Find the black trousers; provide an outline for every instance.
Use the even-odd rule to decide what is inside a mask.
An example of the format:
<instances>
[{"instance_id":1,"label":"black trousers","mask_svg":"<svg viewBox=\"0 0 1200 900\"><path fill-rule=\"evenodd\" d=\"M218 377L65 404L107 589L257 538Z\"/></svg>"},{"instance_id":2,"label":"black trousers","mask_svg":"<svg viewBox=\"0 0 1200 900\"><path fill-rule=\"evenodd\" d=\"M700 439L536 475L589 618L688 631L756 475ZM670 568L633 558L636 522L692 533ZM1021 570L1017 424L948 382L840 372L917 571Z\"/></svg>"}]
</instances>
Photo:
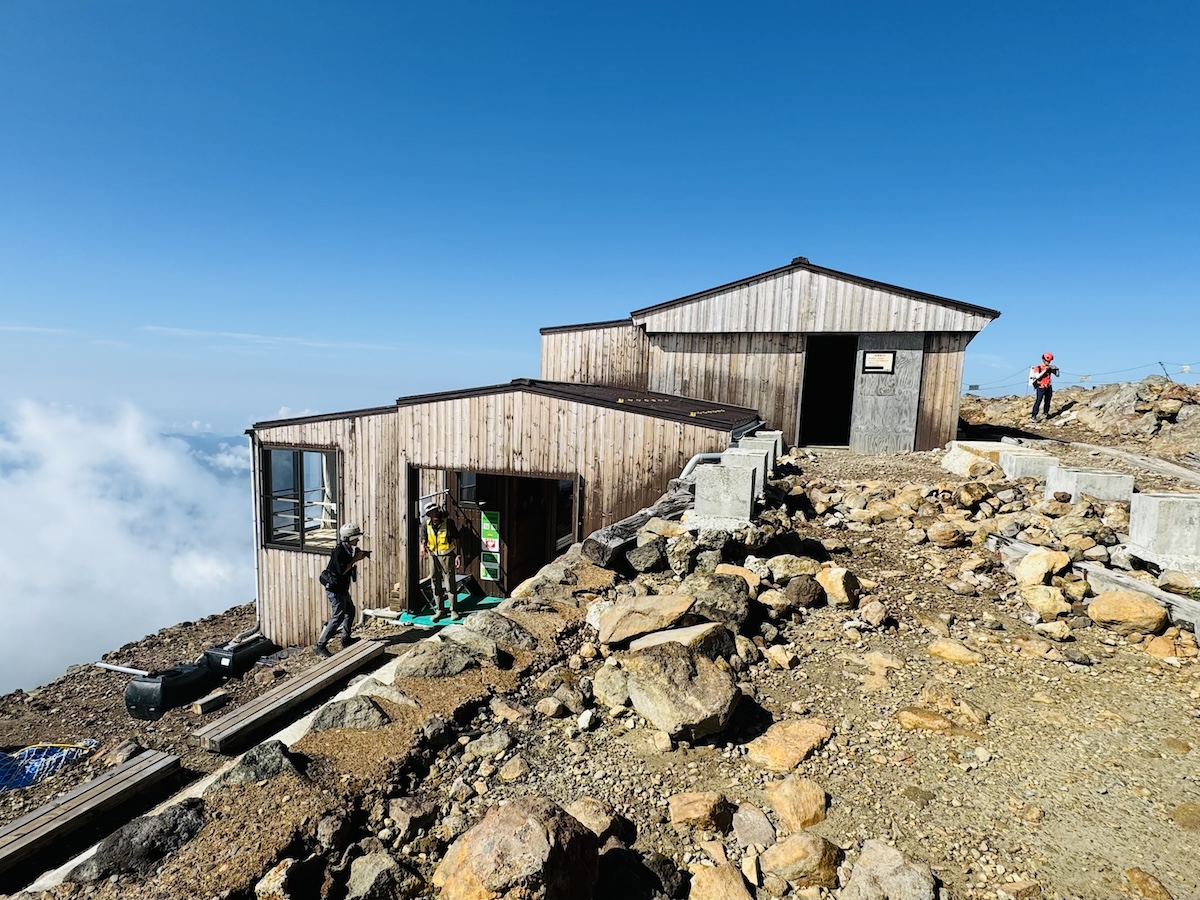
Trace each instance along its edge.
<instances>
[{"instance_id":1,"label":"black trousers","mask_svg":"<svg viewBox=\"0 0 1200 900\"><path fill-rule=\"evenodd\" d=\"M1035 400L1030 417L1037 418L1039 407L1044 402L1043 411L1043 415L1049 418L1053 391L1053 387L1049 385L1045 387L1037 387Z\"/></svg>"},{"instance_id":2,"label":"black trousers","mask_svg":"<svg viewBox=\"0 0 1200 900\"><path fill-rule=\"evenodd\" d=\"M345 644L350 639L356 613L356 608L348 592L342 593L327 591L326 594L332 608L332 615L325 625L317 641L318 646L324 647L340 627L342 643Z\"/></svg>"}]
</instances>

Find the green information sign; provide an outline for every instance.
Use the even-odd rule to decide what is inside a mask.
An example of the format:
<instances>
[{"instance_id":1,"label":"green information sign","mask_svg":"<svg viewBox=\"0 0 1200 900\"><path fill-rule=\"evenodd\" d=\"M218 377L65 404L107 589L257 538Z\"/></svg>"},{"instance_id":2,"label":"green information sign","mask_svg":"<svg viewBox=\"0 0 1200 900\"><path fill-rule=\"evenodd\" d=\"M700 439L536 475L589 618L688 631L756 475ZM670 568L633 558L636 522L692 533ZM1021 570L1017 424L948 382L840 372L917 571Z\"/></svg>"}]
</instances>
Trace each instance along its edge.
<instances>
[{"instance_id":1,"label":"green information sign","mask_svg":"<svg viewBox=\"0 0 1200 900\"><path fill-rule=\"evenodd\" d=\"M480 571L482 580L498 581L500 577L500 558L499 513L494 511L483 511L481 515L481 540Z\"/></svg>"}]
</instances>

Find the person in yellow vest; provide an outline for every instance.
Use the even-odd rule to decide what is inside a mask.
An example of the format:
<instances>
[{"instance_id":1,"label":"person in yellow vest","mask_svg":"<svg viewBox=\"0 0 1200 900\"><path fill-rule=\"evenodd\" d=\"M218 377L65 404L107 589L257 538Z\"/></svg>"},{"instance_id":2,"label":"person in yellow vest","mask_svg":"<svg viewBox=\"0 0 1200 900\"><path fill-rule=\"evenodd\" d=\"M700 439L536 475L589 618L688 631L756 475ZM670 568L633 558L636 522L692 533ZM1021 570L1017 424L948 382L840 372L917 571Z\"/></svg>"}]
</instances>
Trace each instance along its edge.
<instances>
[{"instance_id":1,"label":"person in yellow vest","mask_svg":"<svg viewBox=\"0 0 1200 900\"><path fill-rule=\"evenodd\" d=\"M432 585L435 597L435 603L432 621L437 622L442 618L443 602L448 590L450 617L451 621L458 621L456 572L462 563L462 552L458 529L454 522L449 520L442 508L432 503L426 507L426 519L422 526L421 558L430 557L432 561Z\"/></svg>"}]
</instances>

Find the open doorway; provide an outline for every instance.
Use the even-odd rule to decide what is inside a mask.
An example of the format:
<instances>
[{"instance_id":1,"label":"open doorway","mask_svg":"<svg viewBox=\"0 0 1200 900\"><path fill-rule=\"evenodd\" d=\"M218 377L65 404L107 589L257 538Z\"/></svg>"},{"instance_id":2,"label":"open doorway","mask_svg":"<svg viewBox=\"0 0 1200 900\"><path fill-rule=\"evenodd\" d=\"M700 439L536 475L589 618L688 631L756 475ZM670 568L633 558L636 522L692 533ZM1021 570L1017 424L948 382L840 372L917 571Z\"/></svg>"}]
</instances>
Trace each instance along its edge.
<instances>
[{"instance_id":1,"label":"open doorway","mask_svg":"<svg viewBox=\"0 0 1200 900\"><path fill-rule=\"evenodd\" d=\"M800 420L798 445L849 446L850 440L858 335L811 335L806 337L804 373L800 403Z\"/></svg>"},{"instance_id":2,"label":"open doorway","mask_svg":"<svg viewBox=\"0 0 1200 900\"><path fill-rule=\"evenodd\" d=\"M575 477L534 477L463 471L447 473L450 504L460 529L464 555L464 567L487 596L508 596L514 588L568 548L579 537L579 479Z\"/></svg>"}]
</instances>

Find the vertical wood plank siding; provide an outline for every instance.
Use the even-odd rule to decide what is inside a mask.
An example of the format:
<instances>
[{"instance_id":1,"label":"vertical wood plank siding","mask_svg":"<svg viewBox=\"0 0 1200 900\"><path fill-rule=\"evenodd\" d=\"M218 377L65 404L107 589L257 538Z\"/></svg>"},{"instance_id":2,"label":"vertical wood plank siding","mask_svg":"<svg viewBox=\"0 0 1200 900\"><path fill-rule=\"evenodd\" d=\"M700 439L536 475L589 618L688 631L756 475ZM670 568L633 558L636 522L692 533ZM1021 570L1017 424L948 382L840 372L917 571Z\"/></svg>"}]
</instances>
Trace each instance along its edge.
<instances>
[{"instance_id":1,"label":"vertical wood plank siding","mask_svg":"<svg viewBox=\"0 0 1200 900\"><path fill-rule=\"evenodd\" d=\"M371 560L359 565L358 579L351 592L359 609L387 606L391 585L400 578L395 564L401 549L397 530L400 468L395 413L388 410L365 414L267 427L255 430L259 445L339 450L339 521L360 523L368 537L363 546L373 551ZM260 508L256 508L257 580L260 626L267 638L283 646L312 643L329 615L329 605L317 578L327 562L329 551L305 552L264 547ZM261 476L257 454L254 461L256 507L261 503Z\"/></svg>"},{"instance_id":2,"label":"vertical wood plank siding","mask_svg":"<svg viewBox=\"0 0 1200 900\"><path fill-rule=\"evenodd\" d=\"M915 449L919 451L942 447L956 436L961 393L962 375L966 346L975 335L968 333L930 333L925 336L924 365L921 382L921 394L918 411Z\"/></svg>"},{"instance_id":3,"label":"vertical wood plank siding","mask_svg":"<svg viewBox=\"0 0 1200 900\"><path fill-rule=\"evenodd\" d=\"M953 331L978 332L991 320L986 316L969 310L797 268L660 309L644 311L631 317L649 333L812 332L832 332L836 333Z\"/></svg>"},{"instance_id":4,"label":"vertical wood plank siding","mask_svg":"<svg viewBox=\"0 0 1200 900\"><path fill-rule=\"evenodd\" d=\"M649 357L647 390L692 397L756 409L770 426L794 436L798 424L799 386L802 382L804 336L799 334L743 334L657 334L649 336Z\"/></svg>"},{"instance_id":5,"label":"vertical wood plank siding","mask_svg":"<svg viewBox=\"0 0 1200 900\"><path fill-rule=\"evenodd\" d=\"M518 391L505 393L469 396L397 407L398 429L407 464L421 468L474 471L547 477L580 475L584 534L620 519L655 501L695 453L723 451L730 444L727 431ZM406 555L398 553L396 582L406 583ZM479 444L468 439L471 434L487 435Z\"/></svg>"},{"instance_id":6,"label":"vertical wood plank siding","mask_svg":"<svg viewBox=\"0 0 1200 900\"><path fill-rule=\"evenodd\" d=\"M551 332L542 335L541 360L541 379L586 384L606 384L637 389L646 389L647 353L648 348L645 333L631 322L620 325Z\"/></svg>"}]
</instances>

